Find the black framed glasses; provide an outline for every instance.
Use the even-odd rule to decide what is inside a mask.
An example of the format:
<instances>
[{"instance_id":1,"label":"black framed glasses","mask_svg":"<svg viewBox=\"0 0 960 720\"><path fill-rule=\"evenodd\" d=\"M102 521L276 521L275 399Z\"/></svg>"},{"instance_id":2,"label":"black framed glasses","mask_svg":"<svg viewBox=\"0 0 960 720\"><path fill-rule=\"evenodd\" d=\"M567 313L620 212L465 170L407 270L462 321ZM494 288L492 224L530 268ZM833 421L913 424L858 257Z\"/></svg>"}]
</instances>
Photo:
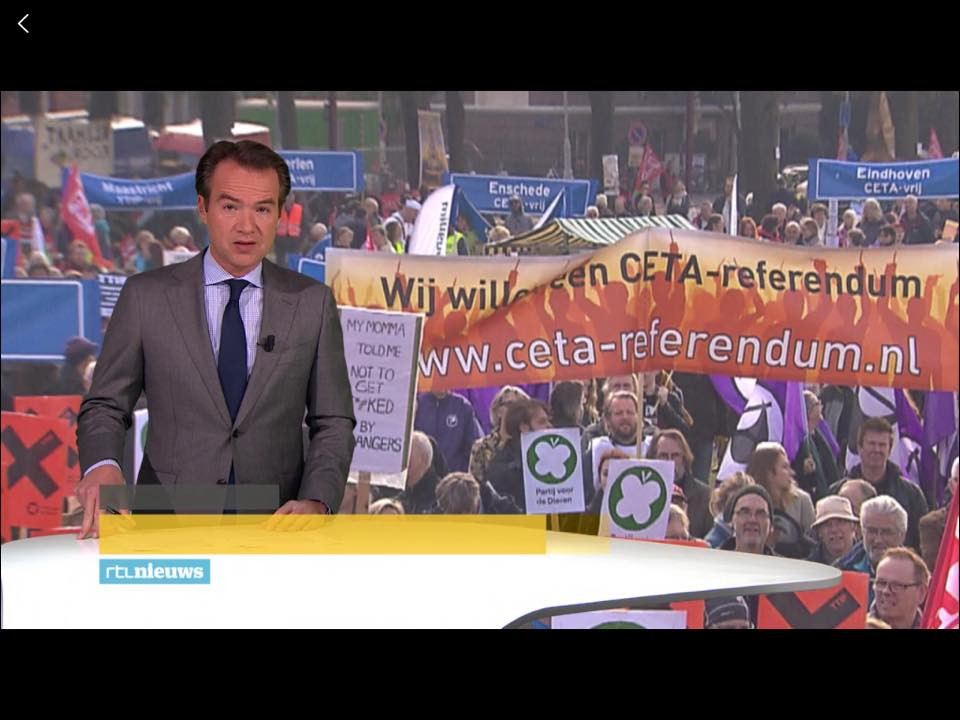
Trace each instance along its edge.
<instances>
[{"instance_id":1,"label":"black framed glasses","mask_svg":"<svg viewBox=\"0 0 960 720\"><path fill-rule=\"evenodd\" d=\"M902 592L907 588L921 585L923 583L917 582L906 584L892 581L880 580L875 580L871 582L875 591L880 591L889 590L894 593L898 593Z\"/></svg>"}]
</instances>

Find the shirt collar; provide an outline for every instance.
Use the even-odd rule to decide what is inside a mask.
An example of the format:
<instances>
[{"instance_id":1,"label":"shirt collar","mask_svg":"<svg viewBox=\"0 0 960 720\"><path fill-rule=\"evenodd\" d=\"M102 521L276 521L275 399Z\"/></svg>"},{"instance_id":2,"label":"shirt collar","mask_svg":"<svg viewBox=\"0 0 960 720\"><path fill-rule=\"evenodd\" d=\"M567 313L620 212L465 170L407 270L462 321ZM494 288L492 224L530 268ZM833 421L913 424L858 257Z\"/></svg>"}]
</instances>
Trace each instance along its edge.
<instances>
[{"instance_id":1,"label":"shirt collar","mask_svg":"<svg viewBox=\"0 0 960 720\"><path fill-rule=\"evenodd\" d=\"M203 266L204 272L204 283L206 286L222 283L235 277L221 267L213 257L208 247L204 252ZM257 266L241 278L255 286L262 289L262 269L263 265L262 260Z\"/></svg>"}]
</instances>

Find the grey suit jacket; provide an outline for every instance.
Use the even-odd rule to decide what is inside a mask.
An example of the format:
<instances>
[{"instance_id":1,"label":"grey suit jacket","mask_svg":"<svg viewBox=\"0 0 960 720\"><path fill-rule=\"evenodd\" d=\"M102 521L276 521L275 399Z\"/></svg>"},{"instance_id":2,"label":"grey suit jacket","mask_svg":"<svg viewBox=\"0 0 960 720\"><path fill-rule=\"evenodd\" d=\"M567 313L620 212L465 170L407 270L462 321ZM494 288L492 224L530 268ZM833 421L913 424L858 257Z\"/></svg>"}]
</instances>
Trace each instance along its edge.
<instances>
[{"instance_id":1,"label":"grey suit jacket","mask_svg":"<svg viewBox=\"0 0 960 720\"><path fill-rule=\"evenodd\" d=\"M152 472L161 486L197 486L226 485L232 463L237 484L279 485L279 504L292 499L320 500L334 513L340 507L355 443L353 402L345 359L341 326L333 294L326 285L264 260L261 337L275 335L273 351L259 347L236 422L232 424L222 391L209 335L205 308L202 253L189 261L129 277L121 293L106 333L90 391L83 402L78 419L78 449L83 472L102 459L122 460L126 431L141 391L145 391L150 415L144 465L138 483L151 482L143 473ZM302 423L309 427L309 447L304 461Z\"/></svg>"}]
</instances>

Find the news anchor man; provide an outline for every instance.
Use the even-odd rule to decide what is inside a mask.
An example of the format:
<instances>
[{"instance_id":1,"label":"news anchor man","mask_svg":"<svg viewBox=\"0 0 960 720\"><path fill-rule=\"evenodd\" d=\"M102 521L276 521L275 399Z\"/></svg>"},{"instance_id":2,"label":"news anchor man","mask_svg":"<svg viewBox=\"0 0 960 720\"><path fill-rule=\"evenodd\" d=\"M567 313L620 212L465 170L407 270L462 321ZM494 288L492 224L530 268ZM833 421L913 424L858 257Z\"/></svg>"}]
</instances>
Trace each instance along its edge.
<instances>
[{"instance_id":1,"label":"news anchor man","mask_svg":"<svg viewBox=\"0 0 960 720\"><path fill-rule=\"evenodd\" d=\"M210 247L189 261L132 276L126 281L106 332L90 390L82 404L78 420L78 448L83 476L76 493L85 511L80 539L99 536L99 486L124 484L119 464L134 407L144 390L149 411L149 433L137 484L185 485L278 484L280 514L330 513L340 508L353 451L355 419L338 311L329 287L264 259L274 244L281 209L292 185L286 162L268 147L251 141L213 143L201 159L196 171L197 212L208 229ZM309 427L309 447L304 461L302 423Z\"/></svg>"}]
</instances>

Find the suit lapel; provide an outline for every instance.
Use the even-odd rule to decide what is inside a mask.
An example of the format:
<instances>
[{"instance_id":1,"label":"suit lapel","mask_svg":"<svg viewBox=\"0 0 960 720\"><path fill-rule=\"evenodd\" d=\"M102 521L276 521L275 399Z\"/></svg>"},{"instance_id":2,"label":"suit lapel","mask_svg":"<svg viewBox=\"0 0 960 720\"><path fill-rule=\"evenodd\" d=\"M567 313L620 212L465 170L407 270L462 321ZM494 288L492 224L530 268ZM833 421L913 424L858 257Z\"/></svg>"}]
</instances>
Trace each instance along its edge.
<instances>
[{"instance_id":1,"label":"suit lapel","mask_svg":"<svg viewBox=\"0 0 960 720\"><path fill-rule=\"evenodd\" d=\"M296 309L296 301L286 292L282 285L282 276L268 260L263 261L263 313L260 332L261 338L273 334L277 348L268 353L259 345L250 378L235 423L239 427L256 403L271 377L287 344Z\"/></svg>"},{"instance_id":2,"label":"suit lapel","mask_svg":"<svg viewBox=\"0 0 960 720\"><path fill-rule=\"evenodd\" d=\"M167 289L168 301L189 354L201 377L211 399L220 413L225 423L230 424L230 416L223 394L210 339L206 315L206 306L204 294L203 252L194 258L178 266L172 275L179 281Z\"/></svg>"}]
</instances>

